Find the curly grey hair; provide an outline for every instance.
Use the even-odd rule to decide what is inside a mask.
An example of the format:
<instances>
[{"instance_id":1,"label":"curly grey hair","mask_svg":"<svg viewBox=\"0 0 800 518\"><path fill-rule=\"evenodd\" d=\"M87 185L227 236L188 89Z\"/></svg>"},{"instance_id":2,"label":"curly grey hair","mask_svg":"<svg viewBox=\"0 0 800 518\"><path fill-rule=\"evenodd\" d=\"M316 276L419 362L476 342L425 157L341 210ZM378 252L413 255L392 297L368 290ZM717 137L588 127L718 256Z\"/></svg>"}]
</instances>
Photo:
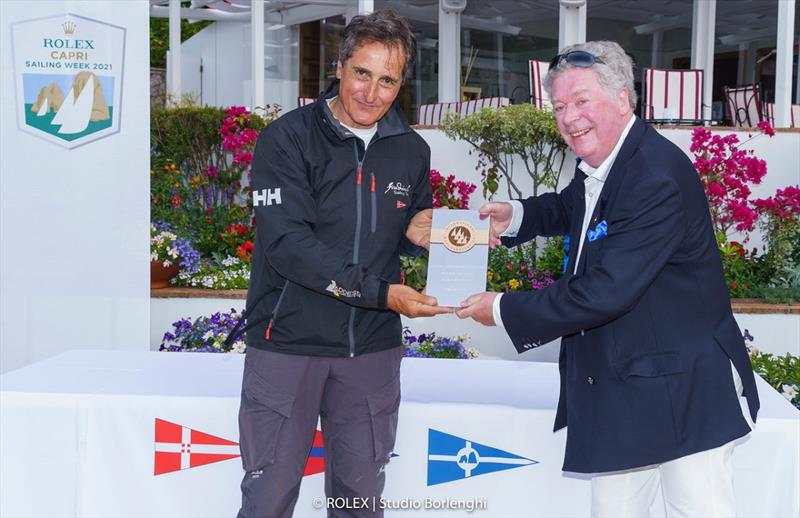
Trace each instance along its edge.
<instances>
[{"instance_id":1,"label":"curly grey hair","mask_svg":"<svg viewBox=\"0 0 800 518\"><path fill-rule=\"evenodd\" d=\"M612 99L620 90L627 90L630 107L634 111L637 100L637 95L634 88L633 63L631 58L618 43L611 41L591 41L585 43L568 46L561 50L560 54L565 54L572 51L581 50L588 52L600 59L603 63L596 63L590 67L597 75L600 84ZM544 80L543 85L548 96L552 96L552 84L557 76L567 70L579 68L562 59L553 69L549 71Z\"/></svg>"}]
</instances>

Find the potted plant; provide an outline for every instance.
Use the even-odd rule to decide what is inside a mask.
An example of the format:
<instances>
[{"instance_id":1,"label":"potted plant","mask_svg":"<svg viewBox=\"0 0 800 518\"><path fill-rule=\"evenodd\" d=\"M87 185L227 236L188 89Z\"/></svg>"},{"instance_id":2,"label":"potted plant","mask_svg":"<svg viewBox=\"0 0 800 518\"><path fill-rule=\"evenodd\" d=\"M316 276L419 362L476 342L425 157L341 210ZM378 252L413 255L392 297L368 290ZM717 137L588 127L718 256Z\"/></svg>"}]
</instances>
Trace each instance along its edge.
<instances>
[{"instance_id":1,"label":"potted plant","mask_svg":"<svg viewBox=\"0 0 800 518\"><path fill-rule=\"evenodd\" d=\"M190 240L178 236L166 225L151 224L150 228L151 272L151 289L167 288L170 278L175 277L181 267L190 272L197 271L199 264L199 254L192 246Z\"/></svg>"}]
</instances>

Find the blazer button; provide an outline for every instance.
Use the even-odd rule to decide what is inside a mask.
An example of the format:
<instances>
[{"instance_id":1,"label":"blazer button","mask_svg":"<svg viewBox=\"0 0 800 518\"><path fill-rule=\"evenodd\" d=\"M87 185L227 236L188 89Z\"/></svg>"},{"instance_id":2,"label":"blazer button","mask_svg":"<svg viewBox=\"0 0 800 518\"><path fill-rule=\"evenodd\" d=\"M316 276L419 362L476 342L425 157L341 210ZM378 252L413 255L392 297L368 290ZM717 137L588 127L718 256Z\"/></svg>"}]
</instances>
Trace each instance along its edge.
<instances>
[{"instance_id":1,"label":"blazer button","mask_svg":"<svg viewBox=\"0 0 800 518\"><path fill-rule=\"evenodd\" d=\"M589 376L588 378L587 376L587 383L591 385L593 385L595 381L593 377Z\"/></svg>"}]
</instances>

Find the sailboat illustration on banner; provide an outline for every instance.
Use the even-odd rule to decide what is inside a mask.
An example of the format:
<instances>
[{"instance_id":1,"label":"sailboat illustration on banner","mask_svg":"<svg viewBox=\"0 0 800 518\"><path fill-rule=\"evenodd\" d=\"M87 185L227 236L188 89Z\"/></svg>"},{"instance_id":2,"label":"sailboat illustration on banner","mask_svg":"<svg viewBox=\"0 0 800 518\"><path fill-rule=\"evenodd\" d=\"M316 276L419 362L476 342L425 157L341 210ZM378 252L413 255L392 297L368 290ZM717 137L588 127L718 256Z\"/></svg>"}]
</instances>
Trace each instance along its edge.
<instances>
[{"instance_id":1,"label":"sailboat illustration on banner","mask_svg":"<svg viewBox=\"0 0 800 518\"><path fill-rule=\"evenodd\" d=\"M49 109L49 103L48 99L45 98L41 106L37 112L37 116L41 117L45 115Z\"/></svg>"},{"instance_id":2,"label":"sailboat illustration on banner","mask_svg":"<svg viewBox=\"0 0 800 518\"><path fill-rule=\"evenodd\" d=\"M51 111L57 113L63 103L63 94L60 88L56 82L52 82L40 89L36 101L31 108L31 111L35 112L37 117L42 117L47 115Z\"/></svg>"},{"instance_id":3,"label":"sailboat illustration on banner","mask_svg":"<svg viewBox=\"0 0 800 518\"><path fill-rule=\"evenodd\" d=\"M52 125L59 125L58 134L73 134L85 131L91 121L104 120L109 119L109 112L98 80L92 72L81 72L75 76L66 98L52 121Z\"/></svg>"},{"instance_id":4,"label":"sailboat illustration on banner","mask_svg":"<svg viewBox=\"0 0 800 518\"><path fill-rule=\"evenodd\" d=\"M122 96L125 73L126 28L82 15L66 12L4 24L3 35L8 24L12 41L3 41L0 46L12 50L8 67L3 67L2 103L4 108L11 106L6 101L13 97L18 129L22 132L69 150L117 134L121 131ZM11 78L12 70L15 96L8 95L7 88L11 83L4 79ZM60 2L66 5L76 2ZM7 0L0 0L4 6Z\"/></svg>"}]
</instances>

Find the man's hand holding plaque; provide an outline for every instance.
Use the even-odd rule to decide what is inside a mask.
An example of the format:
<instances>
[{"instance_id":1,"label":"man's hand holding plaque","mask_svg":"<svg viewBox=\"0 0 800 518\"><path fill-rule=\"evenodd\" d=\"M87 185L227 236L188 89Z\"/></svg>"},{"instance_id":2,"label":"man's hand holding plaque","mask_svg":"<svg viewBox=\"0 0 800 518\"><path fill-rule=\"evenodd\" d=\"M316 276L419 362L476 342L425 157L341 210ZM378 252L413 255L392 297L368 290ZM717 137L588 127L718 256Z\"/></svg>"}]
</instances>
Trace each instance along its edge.
<instances>
[{"instance_id":1,"label":"man's hand holding plaque","mask_svg":"<svg viewBox=\"0 0 800 518\"><path fill-rule=\"evenodd\" d=\"M501 243L500 235L507 230L512 221L514 214L511 204L504 202L491 202L483 205L479 210L480 219L490 221L489 243L489 249L493 249ZM491 292L473 293L460 304L461 308L455 312L459 318L471 318L480 323L487 326L497 325L493 312L494 301L499 294Z\"/></svg>"},{"instance_id":2,"label":"man's hand holding plaque","mask_svg":"<svg viewBox=\"0 0 800 518\"><path fill-rule=\"evenodd\" d=\"M428 296L425 292L421 293L410 287L402 284L391 284L388 289L387 298L387 307L391 310L410 318L421 317L428 317L453 312L452 308L438 305L437 301L434 297ZM426 209L419 212L412 218L406 231L406 238L414 245L429 249L433 209Z\"/></svg>"},{"instance_id":3,"label":"man's hand holding plaque","mask_svg":"<svg viewBox=\"0 0 800 518\"><path fill-rule=\"evenodd\" d=\"M501 244L500 235L507 230L513 218L513 209L510 203L504 202L491 202L484 205L478 210L481 220L490 219L491 223L490 227L489 248L492 249Z\"/></svg>"}]
</instances>

